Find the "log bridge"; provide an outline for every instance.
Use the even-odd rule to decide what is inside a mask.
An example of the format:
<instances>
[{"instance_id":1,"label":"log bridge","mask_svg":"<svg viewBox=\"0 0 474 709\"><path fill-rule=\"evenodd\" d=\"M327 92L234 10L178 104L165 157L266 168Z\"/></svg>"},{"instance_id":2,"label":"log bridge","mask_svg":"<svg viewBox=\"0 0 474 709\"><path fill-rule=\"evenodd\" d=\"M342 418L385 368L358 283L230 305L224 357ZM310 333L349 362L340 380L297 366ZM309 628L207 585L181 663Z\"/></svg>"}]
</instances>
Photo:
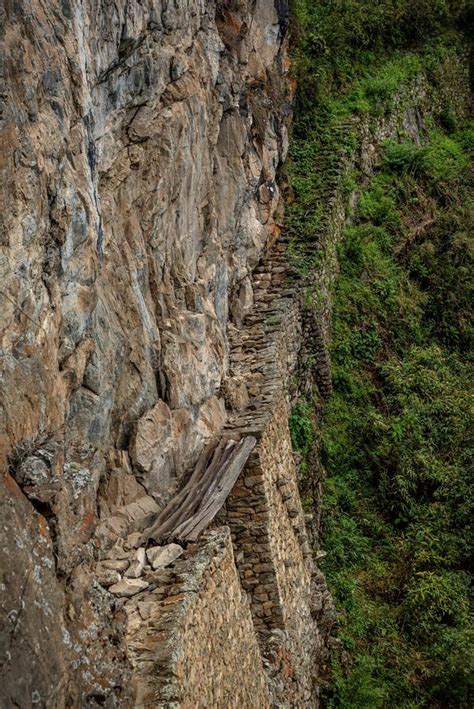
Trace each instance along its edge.
<instances>
[{"instance_id":1,"label":"log bridge","mask_svg":"<svg viewBox=\"0 0 474 709\"><path fill-rule=\"evenodd\" d=\"M136 549L152 540L159 544L175 541L182 543L195 542L212 521L224 504L256 444L256 439L252 436L247 436L238 441L224 439L212 442L203 449L193 473L184 488L174 496L158 516L154 523L145 530L135 545Z\"/></svg>"}]
</instances>

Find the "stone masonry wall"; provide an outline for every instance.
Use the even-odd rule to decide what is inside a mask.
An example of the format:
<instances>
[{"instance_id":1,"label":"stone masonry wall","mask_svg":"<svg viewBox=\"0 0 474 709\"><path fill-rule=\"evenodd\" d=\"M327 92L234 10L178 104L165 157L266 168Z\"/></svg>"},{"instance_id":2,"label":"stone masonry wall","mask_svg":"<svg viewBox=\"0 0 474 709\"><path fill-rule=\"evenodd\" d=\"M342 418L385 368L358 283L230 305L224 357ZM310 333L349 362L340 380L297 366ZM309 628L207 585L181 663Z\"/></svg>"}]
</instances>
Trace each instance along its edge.
<instances>
[{"instance_id":1,"label":"stone masonry wall","mask_svg":"<svg viewBox=\"0 0 474 709\"><path fill-rule=\"evenodd\" d=\"M157 588L138 595L125 602L123 608L127 615L127 643L134 671L132 682L137 693L134 706L146 709L175 706L184 709L226 709L246 707L258 707L264 709L270 706L267 682L246 596L241 587L235 567L229 530L225 528L208 533L199 544L192 547L168 569L148 575L148 580L153 579Z\"/></svg>"},{"instance_id":2,"label":"stone masonry wall","mask_svg":"<svg viewBox=\"0 0 474 709\"><path fill-rule=\"evenodd\" d=\"M286 258L286 242L278 237L253 274L254 306L242 320L239 329L232 332L228 390L233 393L234 416L227 425L229 435L255 435L259 442L227 502L225 518L231 529L237 565L243 586L249 593L253 619L269 676L272 698L276 706L287 701L293 706L318 706L318 668L322 647L326 641L331 621L325 624L325 635L320 632L314 617L315 608L323 609L329 595L324 584L314 585L313 580L319 574L312 559L298 486L298 475L292 451L288 423L291 400L294 394L294 375L297 369L302 341L301 305L299 291Z\"/></svg>"},{"instance_id":3,"label":"stone masonry wall","mask_svg":"<svg viewBox=\"0 0 474 709\"><path fill-rule=\"evenodd\" d=\"M285 640L286 664L284 671L284 696L300 706L312 706L315 699L316 664L319 635L311 614L311 601L312 593L311 578L314 571L305 528L304 516L299 496L295 464L293 458L288 428L288 403L282 396L262 435L257 451L241 479L235 487L227 506L227 516L233 534L237 561L243 587L249 591L254 622L265 655L271 631L278 629L286 632Z\"/></svg>"},{"instance_id":4,"label":"stone masonry wall","mask_svg":"<svg viewBox=\"0 0 474 709\"><path fill-rule=\"evenodd\" d=\"M234 553L229 552L230 537L217 536L212 544L206 539L191 547L165 570L157 574L141 564L137 586L131 601L117 601L129 617L124 645L132 667L131 687L135 693L135 706L151 707L155 701L178 707L204 706L212 700L214 706L274 706L319 707L319 665L332 621L325 618L328 592L312 558L298 486L298 478L288 426L291 382L298 363L298 350L301 344L301 313L298 294L285 256L286 244L278 236L254 272L252 288L256 298L252 308L241 318L240 329L230 327L232 346L226 392L233 413L223 434L227 436L255 435L259 441L233 490L219 519L230 527ZM126 568L139 552L132 551L134 540L158 509L155 499L146 495L110 512L96 532L103 560L97 567L112 565ZM247 654L256 668L236 691L234 685L239 666L246 666L239 653ZM119 584L110 588L113 594L129 593ZM106 572L102 582L109 586L112 580ZM321 629L315 620L323 618Z\"/></svg>"}]
</instances>

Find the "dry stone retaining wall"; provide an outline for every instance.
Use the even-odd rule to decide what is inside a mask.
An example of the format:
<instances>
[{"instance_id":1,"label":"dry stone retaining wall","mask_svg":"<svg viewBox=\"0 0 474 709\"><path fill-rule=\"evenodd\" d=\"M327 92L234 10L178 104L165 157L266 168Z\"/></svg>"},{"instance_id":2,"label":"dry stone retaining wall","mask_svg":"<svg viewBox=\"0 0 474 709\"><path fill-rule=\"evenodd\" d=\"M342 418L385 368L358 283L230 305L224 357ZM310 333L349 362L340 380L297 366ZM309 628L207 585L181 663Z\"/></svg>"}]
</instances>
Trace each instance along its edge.
<instances>
[{"instance_id":1,"label":"dry stone retaining wall","mask_svg":"<svg viewBox=\"0 0 474 709\"><path fill-rule=\"evenodd\" d=\"M284 694L303 706L311 706L314 695L312 668L315 662L318 642L318 630L311 615L311 579L313 570L297 483L296 470L291 448L288 426L288 403L282 395L262 435L257 451L235 488L227 505L227 516L234 540L237 563L243 587L249 592L255 628L258 632L264 655L267 651L267 641L274 629L286 630L285 643L287 653L284 682Z\"/></svg>"},{"instance_id":2,"label":"dry stone retaining wall","mask_svg":"<svg viewBox=\"0 0 474 709\"><path fill-rule=\"evenodd\" d=\"M242 590L236 570L229 530L225 528L208 533L200 544L188 549L185 558L177 560L172 568L163 570L148 576L157 587L125 602L128 633L127 642L134 671L133 682L136 692L135 706L140 708L163 707L175 707L190 709L258 707L264 709L270 706L269 692L246 595Z\"/></svg>"},{"instance_id":3,"label":"dry stone retaining wall","mask_svg":"<svg viewBox=\"0 0 474 709\"><path fill-rule=\"evenodd\" d=\"M318 706L318 658L325 640L315 621L315 609L321 610L327 589L313 563L298 486L298 477L288 427L291 378L296 369L301 338L300 306L285 258L286 244L278 238L255 271L252 285L254 303L232 334L228 387L234 403L234 413L224 432L226 436L256 435L258 441L220 516L229 528L208 533L197 545L190 545L183 555L159 573L143 567L134 597L117 601L128 618L126 645L132 668L132 687L136 695L135 706L206 707ZM115 511L99 531L106 559L120 554L123 546L131 550L138 531L148 522L151 509L158 509L153 500L140 498ZM110 586L111 592L121 594L123 585Z\"/></svg>"},{"instance_id":4,"label":"dry stone retaining wall","mask_svg":"<svg viewBox=\"0 0 474 709\"><path fill-rule=\"evenodd\" d=\"M312 561L298 485L298 476L292 451L288 422L290 405L294 387L293 378L297 368L302 340L301 306L299 293L286 259L286 242L278 237L266 256L255 270L253 278L254 305L231 336L230 375L247 390L246 406L236 413L227 428L231 434L256 435L258 443L227 503L226 520L231 528L237 564L243 586L250 595L253 620L267 665L273 700L277 703L290 701L292 706L318 706L317 676L318 654L324 641L313 618L313 602L322 607L321 597L328 591L323 584L317 592L312 579L317 572Z\"/></svg>"}]
</instances>

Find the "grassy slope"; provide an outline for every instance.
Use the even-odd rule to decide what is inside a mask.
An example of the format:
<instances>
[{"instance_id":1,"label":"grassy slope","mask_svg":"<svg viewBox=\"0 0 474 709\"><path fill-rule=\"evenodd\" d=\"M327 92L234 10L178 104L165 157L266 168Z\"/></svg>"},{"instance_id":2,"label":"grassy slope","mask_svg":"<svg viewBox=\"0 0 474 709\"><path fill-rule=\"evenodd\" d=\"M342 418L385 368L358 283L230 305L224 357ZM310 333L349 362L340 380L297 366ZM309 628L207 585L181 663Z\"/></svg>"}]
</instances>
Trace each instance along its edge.
<instances>
[{"instance_id":1,"label":"grassy slope","mask_svg":"<svg viewBox=\"0 0 474 709\"><path fill-rule=\"evenodd\" d=\"M383 166L363 190L353 174L347 188L363 192L339 251L340 275L335 289L332 350L334 391L322 424L322 451L328 475L325 494L324 546L328 553L324 568L340 611L339 635L345 650L334 659L332 687L327 698L333 707L469 707L469 653L472 648L468 607L470 518L469 462L473 455L469 437L471 372L469 365L472 256L469 165L473 133L447 105L427 128L422 148L406 142L386 145ZM302 271L311 272L322 215L318 204L322 173L313 166L323 150L329 162L341 147L356 148L357 137L333 129L355 112L371 115L390 108L390 99L399 84L424 67L434 69L442 53L456 51L455 35L446 38L446 29L463 9L444 3L418 4L417 12L427 11L423 28L433 34L429 44L408 53L407 47L420 40L412 26L403 27L409 12L408 3L378 2L379 15L368 28L361 25L373 6L365 2L323 2L319 7L298 1L297 14L304 28L299 41L299 68L307 80L297 107L290 172L296 199L288 212L288 227L293 238L296 259ZM295 447L307 454L312 438L309 406L302 401L290 420ZM354 50L349 33L360 32L362 51ZM344 11L350 5L353 11L350 28ZM387 11L399 7L398 21Z\"/></svg>"}]
</instances>

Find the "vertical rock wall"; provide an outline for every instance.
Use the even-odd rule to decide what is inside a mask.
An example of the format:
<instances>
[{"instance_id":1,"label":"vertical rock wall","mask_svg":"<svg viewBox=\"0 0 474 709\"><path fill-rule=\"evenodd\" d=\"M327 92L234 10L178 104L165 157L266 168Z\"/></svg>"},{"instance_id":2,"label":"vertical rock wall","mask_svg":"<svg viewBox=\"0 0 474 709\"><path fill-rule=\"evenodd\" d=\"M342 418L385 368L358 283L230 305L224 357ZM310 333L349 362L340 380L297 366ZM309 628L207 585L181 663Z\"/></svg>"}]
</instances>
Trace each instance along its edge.
<instances>
[{"instance_id":1,"label":"vertical rock wall","mask_svg":"<svg viewBox=\"0 0 474 709\"><path fill-rule=\"evenodd\" d=\"M286 78L287 3L269 0L218 2L203 0L122 0L112 3L89 0L26 0L4 3L0 12L3 67L1 124L0 348L1 585L2 696L6 706L125 706L132 701L122 621L113 619L113 599L91 574L97 554L97 534L104 517L147 496L162 502L196 459L206 439L219 432L228 418L229 321L238 322L253 307L252 273L268 243L278 231L274 215L279 199L276 171L286 152L286 123L290 100Z\"/></svg>"}]
</instances>

